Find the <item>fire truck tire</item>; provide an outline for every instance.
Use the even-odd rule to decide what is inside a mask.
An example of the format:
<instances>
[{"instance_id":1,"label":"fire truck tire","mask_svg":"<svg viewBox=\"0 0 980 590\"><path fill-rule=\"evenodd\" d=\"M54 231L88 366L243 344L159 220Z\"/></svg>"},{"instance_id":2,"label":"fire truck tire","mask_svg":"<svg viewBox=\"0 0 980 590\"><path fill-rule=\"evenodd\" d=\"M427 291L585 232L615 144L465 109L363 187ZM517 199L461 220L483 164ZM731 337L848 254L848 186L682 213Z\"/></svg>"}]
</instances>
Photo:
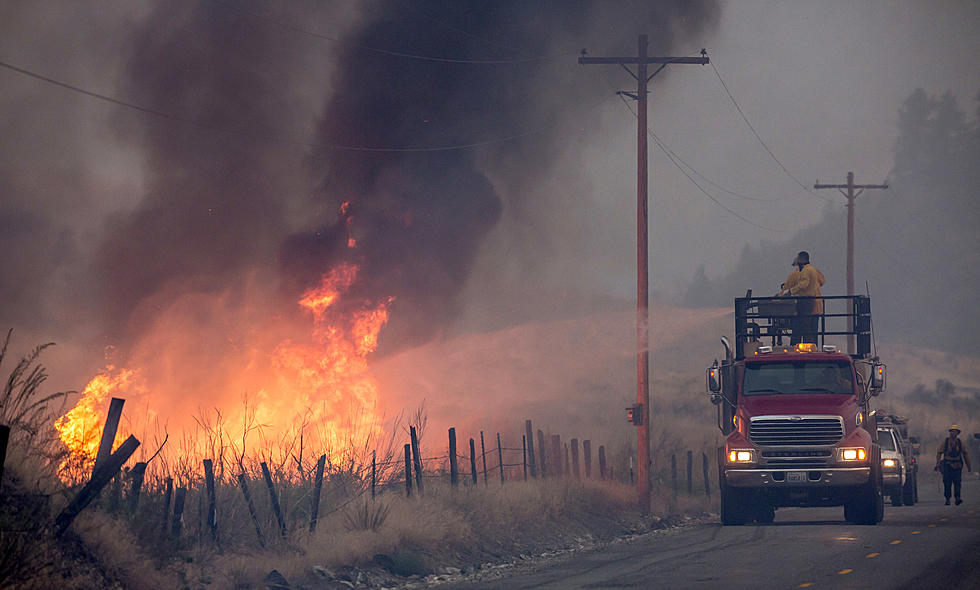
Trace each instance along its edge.
<instances>
[{"instance_id":1,"label":"fire truck tire","mask_svg":"<svg viewBox=\"0 0 980 590\"><path fill-rule=\"evenodd\" d=\"M721 521L724 526L735 526L744 525L747 521L747 505L749 498L739 490L723 485L721 490L720 499L721 506L720 511L720 517Z\"/></svg>"},{"instance_id":2,"label":"fire truck tire","mask_svg":"<svg viewBox=\"0 0 980 590\"><path fill-rule=\"evenodd\" d=\"M769 524L773 523L775 516L775 509L772 504L764 500L760 500L757 505L756 518L757 522L761 524Z\"/></svg>"},{"instance_id":3,"label":"fire truck tire","mask_svg":"<svg viewBox=\"0 0 980 590\"><path fill-rule=\"evenodd\" d=\"M902 506L903 502L903 491L900 490L899 492L890 495L890 499L892 506L898 507Z\"/></svg>"},{"instance_id":4,"label":"fire truck tire","mask_svg":"<svg viewBox=\"0 0 980 590\"><path fill-rule=\"evenodd\" d=\"M884 499L882 491L882 484L879 453L873 451L872 470L870 481L862 486L859 491L844 507L844 516L847 521L860 525L876 525L883 519L884 511ZM876 463L879 467L875 467Z\"/></svg>"},{"instance_id":5,"label":"fire truck tire","mask_svg":"<svg viewBox=\"0 0 980 590\"><path fill-rule=\"evenodd\" d=\"M908 478L902 490L902 499L905 505L909 505L910 506L916 503L916 476L914 472Z\"/></svg>"}]
</instances>

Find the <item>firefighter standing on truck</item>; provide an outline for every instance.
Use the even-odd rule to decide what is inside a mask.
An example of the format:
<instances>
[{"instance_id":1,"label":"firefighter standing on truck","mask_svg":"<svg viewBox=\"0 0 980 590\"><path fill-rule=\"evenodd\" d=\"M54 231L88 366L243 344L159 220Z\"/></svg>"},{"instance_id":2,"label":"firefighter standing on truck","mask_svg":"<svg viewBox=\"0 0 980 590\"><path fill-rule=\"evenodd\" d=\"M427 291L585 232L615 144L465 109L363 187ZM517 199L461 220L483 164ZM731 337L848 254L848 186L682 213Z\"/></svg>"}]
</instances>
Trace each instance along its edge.
<instances>
[{"instance_id":1,"label":"firefighter standing on truck","mask_svg":"<svg viewBox=\"0 0 980 590\"><path fill-rule=\"evenodd\" d=\"M945 504L950 505L951 487L955 498L955 505L962 504L961 493L962 469L965 464L968 471L972 470L967 450L958 436L962 430L955 424L949 428L949 435L944 441L937 453L937 463L935 469L941 471L943 477Z\"/></svg>"},{"instance_id":2,"label":"firefighter standing on truck","mask_svg":"<svg viewBox=\"0 0 980 590\"><path fill-rule=\"evenodd\" d=\"M795 297L814 297L818 299L799 299L797 305L797 318L792 331L791 344L806 342L817 343L817 334L819 322L819 316L825 312L820 287L825 284L826 279L820 271L810 264L810 257L808 251L800 251L792 264L799 269L791 273L784 284L782 293Z\"/></svg>"}]
</instances>

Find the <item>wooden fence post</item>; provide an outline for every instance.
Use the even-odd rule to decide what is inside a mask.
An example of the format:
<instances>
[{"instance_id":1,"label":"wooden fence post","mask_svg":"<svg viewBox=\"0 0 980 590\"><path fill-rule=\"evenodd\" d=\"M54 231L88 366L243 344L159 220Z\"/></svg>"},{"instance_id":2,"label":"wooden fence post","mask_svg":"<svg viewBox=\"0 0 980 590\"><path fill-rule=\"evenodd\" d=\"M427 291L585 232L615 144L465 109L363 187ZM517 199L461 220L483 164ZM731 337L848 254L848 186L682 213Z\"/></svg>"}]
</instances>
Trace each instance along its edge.
<instances>
[{"instance_id":1,"label":"wooden fence post","mask_svg":"<svg viewBox=\"0 0 980 590\"><path fill-rule=\"evenodd\" d=\"M551 462L550 462L552 475L556 477L562 477L562 448L560 439L560 435L551 435L551 444L549 456L551 457Z\"/></svg>"},{"instance_id":2,"label":"wooden fence post","mask_svg":"<svg viewBox=\"0 0 980 590\"><path fill-rule=\"evenodd\" d=\"M9 438L10 427L5 425L0 425L0 484L2 484L3 473Z\"/></svg>"},{"instance_id":3,"label":"wooden fence post","mask_svg":"<svg viewBox=\"0 0 980 590\"><path fill-rule=\"evenodd\" d=\"M162 531L163 531L165 535L169 528L169 520L171 501L173 493L173 478L168 476L165 480L164 504L163 513Z\"/></svg>"},{"instance_id":4,"label":"wooden fence post","mask_svg":"<svg viewBox=\"0 0 980 590\"><path fill-rule=\"evenodd\" d=\"M567 478L571 474L570 459L569 444L564 442L564 462L563 473Z\"/></svg>"},{"instance_id":5,"label":"wooden fence post","mask_svg":"<svg viewBox=\"0 0 980 590\"><path fill-rule=\"evenodd\" d=\"M111 398L109 410L98 448L95 463L93 469L93 475L105 460L110 456L113 442L115 437L122 410L125 400L120 398Z\"/></svg>"},{"instance_id":6,"label":"wooden fence post","mask_svg":"<svg viewBox=\"0 0 980 590\"><path fill-rule=\"evenodd\" d=\"M702 467L705 495L706 497L710 497L710 485L708 472L709 468L708 461L708 457L706 453L702 453Z\"/></svg>"},{"instance_id":7,"label":"wooden fence post","mask_svg":"<svg viewBox=\"0 0 980 590\"><path fill-rule=\"evenodd\" d=\"M310 532L314 533L317 525L319 507L323 481L323 477L325 466L326 457L324 453L318 460L314 486L314 491L312 501L311 511ZM372 498L373 496L373 479L372 481Z\"/></svg>"},{"instance_id":8,"label":"wooden fence post","mask_svg":"<svg viewBox=\"0 0 980 590\"><path fill-rule=\"evenodd\" d=\"M670 462L671 468L671 476L673 495L676 498L678 491L678 481L677 472L676 455L672 453Z\"/></svg>"},{"instance_id":9,"label":"wooden fence post","mask_svg":"<svg viewBox=\"0 0 980 590\"><path fill-rule=\"evenodd\" d=\"M693 453L690 449L687 452L687 492L689 496L693 494Z\"/></svg>"},{"instance_id":10,"label":"wooden fence post","mask_svg":"<svg viewBox=\"0 0 980 590\"><path fill-rule=\"evenodd\" d=\"M573 438L571 441L572 465L572 473L576 479L580 479L579 456L579 442L577 438Z\"/></svg>"},{"instance_id":11,"label":"wooden fence post","mask_svg":"<svg viewBox=\"0 0 980 590\"><path fill-rule=\"evenodd\" d=\"M372 450L372 461L371 484L371 495L373 501L376 497L376 474L377 476L376 467L376 450Z\"/></svg>"},{"instance_id":12,"label":"wooden fence post","mask_svg":"<svg viewBox=\"0 0 980 590\"><path fill-rule=\"evenodd\" d=\"M262 470L264 479L270 496L270 500L282 537L285 538L286 534L286 529L278 498L271 475L266 462L260 464Z\"/></svg>"},{"instance_id":13,"label":"wooden fence post","mask_svg":"<svg viewBox=\"0 0 980 590\"><path fill-rule=\"evenodd\" d=\"M498 461L499 465L501 485L505 484L504 483L504 475L502 453L502 448L501 444L500 433L496 433L498 454Z\"/></svg>"},{"instance_id":14,"label":"wooden fence post","mask_svg":"<svg viewBox=\"0 0 980 590\"><path fill-rule=\"evenodd\" d=\"M404 446L404 457L405 475L406 491L407 497L411 497L412 489L412 474L411 451L411 445L407 443Z\"/></svg>"},{"instance_id":15,"label":"wooden fence post","mask_svg":"<svg viewBox=\"0 0 980 590\"><path fill-rule=\"evenodd\" d=\"M414 426L410 426L411 447L414 458L414 464L417 490L419 495L423 494L422 466L420 452L419 441L417 436L417 432Z\"/></svg>"},{"instance_id":16,"label":"wooden fence post","mask_svg":"<svg viewBox=\"0 0 980 590\"><path fill-rule=\"evenodd\" d=\"M485 485L485 487L488 486L488 478L486 462L486 454L485 447L484 432L480 430L481 447L481 451L483 470L483 474Z\"/></svg>"},{"instance_id":17,"label":"wooden fence post","mask_svg":"<svg viewBox=\"0 0 980 590\"><path fill-rule=\"evenodd\" d=\"M182 528L182 516L184 508L187 488L177 486L174 498L174 511L171 531L172 537L179 539Z\"/></svg>"},{"instance_id":18,"label":"wooden fence post","mask_svg":"<svg viewBox=\"0 0 980 590\"><path fill-rule=\"evenodd\" d=\"M128 500L130 514L135 514L137 510L139 498L147 464L146 462L137 462L130 471L131 483Z\"/></svg>"},{"instance_id":19,"label":"wooden fence post","mask_svg":"<svg viewBox=\"0 0 980 590\"><path fill-rule=\"evenodd\" d=\"M524 481L526 482L528 478L528 462L529 458L528 451L528 438L526 434L522 436L523 467Z\"/></svg>"},{"instance_id":20,"label":"wooden fence post","mask_svg":"<svg viewBox=\"0 0 980 590\"><path fill-rule=\"evenodd\" d=\"M264 549L265 547L264 538L262 534L255 507L248 487L246 478L244 473L240 472L237 476L238 481L247 505L248 510L252 520L260 546Z\"/></svg>"},{"instance_id":21,"label":"wooden fence post","mask_svg":"<svg viewBox=\"0 0 980 590\"><path fill-rule=\"evenodd\" d=\"M524 420L524 471L531 470L531 477L538 477L538 472L534 464L534 432L531 428L531 420ZM527 481L527 476L525 472L524 480Z\"/></svg>"},{"instance_id":22,"label":"wooden fence post","mask_svg":"<svg viewBox=\"0 0 980 590\"><path fill-rule=\"evenodd\" d=\"M449 436L449 449L450 475L451 485L454 489L458 487L459 482L458 463L456 432L454 426L448 430Z\"/></svg>"},{"instance_id":23,"label":"wooden fence post","mask_svg":"<svg viewBox=\"0 0 980 590\"><path fill-rule=\"evenodd\" d=\"M125 442L101 464L99 469L94 471L91 479L60 514L55 521L54 527L56 536L61 536L77 515L92 502L99 492L112 478L135 451L140 444L139 440L131 435Z\"/></svg>"},{"instance_id":24,"label":"wooden fence post","mask_svg":"<svg viewBox=\"0 0 980 590\"><path fill-rule=\"evenodd\" d=\"M476 467L475 448L475 442L473 438L469 439L470 458L472 479L472 482L474 486L478 483Z\"/></svg>"},{"instance_id":25,"label":"wooden fence post","mask_svg":"<svg viewBox=\"0 0 980 590\"><path fill-rule=\"evenodd\" d=\"M216 503L215 484L213 466L213 460L209 459L205 459L202 461L205 474L205 481L208 505L207 503L206 522L208 530L213 540L217 542L216 509Z\"/></svg>"},{"instance_id":26,"label":"wooden fence post","mask_svg":"<svg viewBox=\"0 0 980 590\"><path fill-rule=\"evenodd\" d=\"M592 474L591 455L591 440L583 440L583 455L585 466L585 478L590 479Z\"/></svg>"},{"instance_id":27,"label":"wooden fence post","mask_svg":"<svg viewBox=\"0 0 980 590\"><path fill-rule=\"evenodd\" d=\"M603 444L598 447L598 461L599 465L600 479L605 480L606 478L606 462L605 449Z\"/></svg>"},{"instance_id":28,"label":"wooden fence post","mask_svg":"<svg viewBox=\"0 0 980 590\"><path fill-rule=\"evenodd\" d=\"M538 454L540 471L541 476L544 477L547 475L546 462L546 449L544 434L542 430L538 428L537 433L537 441L539 448Z\"/></svg>"}]
</instances>

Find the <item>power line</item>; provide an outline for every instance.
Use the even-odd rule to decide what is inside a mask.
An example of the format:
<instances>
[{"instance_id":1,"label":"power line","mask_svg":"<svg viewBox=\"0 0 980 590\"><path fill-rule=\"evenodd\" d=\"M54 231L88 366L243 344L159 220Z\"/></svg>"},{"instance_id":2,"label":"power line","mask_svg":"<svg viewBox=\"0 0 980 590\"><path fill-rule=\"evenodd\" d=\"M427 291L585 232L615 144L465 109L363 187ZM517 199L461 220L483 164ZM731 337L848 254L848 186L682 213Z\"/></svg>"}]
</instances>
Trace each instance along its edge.
<instances>
[{"instance_id":1,"label":"power line","mask_svg":"<svg viewBox=\"0 0 980 590\"><path fill-rule=\"evenodd\" d=\"M523 64L554 60L577 54L573 51L545 56L536 56L514 59L495 59L481 60L421 55L384 49L346 41L299 27L262 14L251 11L221 0L209 0L229 9L275 25L285 29L315 38L388 56L425 61L444 63L463 64L490 65Z\"/></svg>"},{"instance_id":2,"label":"power line","mask_svg":"<svg viewBox=\"0 0 980 590\"><path fill-rule=\"evenodd\" d=\"M761 137L750 122L718 71L714 63L711 66L717 78L721 84L730 100L743 120L760 144L769 155L783 171L789 177L806 192L816 197L829 202L833 201L811 191L808 187L789 171L783 163L776 156Z\"/></svg>"},{"instance_id":3,"label":"power line","mask_svg":"<svg viewBox=\"0 0 980 590\"><path fill-rule=\"evenodd\" d=\"M76 86L0 61L0 66L23 75L78 93L119 106L211 131L308 148L363 152L394 153L443 152L471 149L519 139L541 133L557 124L552 124L528 131L488 140L464 144L430 147L393 147L359 146L304 141L280 136L270 136L226 128L202 122L163 111L138 105ZM615 95L610 94L585 107L583 111L592 110Z\"/></svg>"}]
</instances>

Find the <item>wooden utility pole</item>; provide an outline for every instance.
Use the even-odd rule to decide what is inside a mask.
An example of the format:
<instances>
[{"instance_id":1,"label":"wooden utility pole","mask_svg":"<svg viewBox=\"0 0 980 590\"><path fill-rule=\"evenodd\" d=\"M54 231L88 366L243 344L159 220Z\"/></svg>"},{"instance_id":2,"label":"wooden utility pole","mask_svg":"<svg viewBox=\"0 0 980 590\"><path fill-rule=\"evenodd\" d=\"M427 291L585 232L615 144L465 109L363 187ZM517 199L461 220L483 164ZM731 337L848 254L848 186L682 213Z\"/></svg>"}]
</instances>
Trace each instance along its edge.
<instances>
[{"instance_id":1,"label":"wooden utility pole","mask_svg":"<svg viewBox=\"0 0 980 590\"><path fill-rule=\"evenodd\" d=\"M646 35L639 35L637 56L585 58L585 50L579 60L579 64L612 64L622 66L637 82L637 93L622 92L638 102L637 155L637 405L633 409L633 422L638 428L638 499L641 510L646 514L650 509L651 494L649 472L649 343L648 212L648 208L647 89L648 82L669 64L708 64L709 60L702 49L702 57L651 57L647 55L648 40ZM661 64L649 77L647 69L648 64ZM636 74L626 65L637 65Z\"/></svg>"},{"instance_id":2,"label":"wooden utility pole","mask_svg":"<svg viewBox=\"0 0 980 590\"><path fill-rule=\"evenodd\" d=\"M848 296L854 296L854 200L867 189L888 189L888 184L872 185L854 185L854 173L848 171L846 184L822 184L818 182L814 184L814 189L838 189L847 199L847 244L846 267L846 287ZM849 355L854 353L854 335L848 335L847 348ZM854 332L854 319L853 315L848 318L848 332ZM859 189L856 193L854 189Z\"/></svg>"}]
</instances>

